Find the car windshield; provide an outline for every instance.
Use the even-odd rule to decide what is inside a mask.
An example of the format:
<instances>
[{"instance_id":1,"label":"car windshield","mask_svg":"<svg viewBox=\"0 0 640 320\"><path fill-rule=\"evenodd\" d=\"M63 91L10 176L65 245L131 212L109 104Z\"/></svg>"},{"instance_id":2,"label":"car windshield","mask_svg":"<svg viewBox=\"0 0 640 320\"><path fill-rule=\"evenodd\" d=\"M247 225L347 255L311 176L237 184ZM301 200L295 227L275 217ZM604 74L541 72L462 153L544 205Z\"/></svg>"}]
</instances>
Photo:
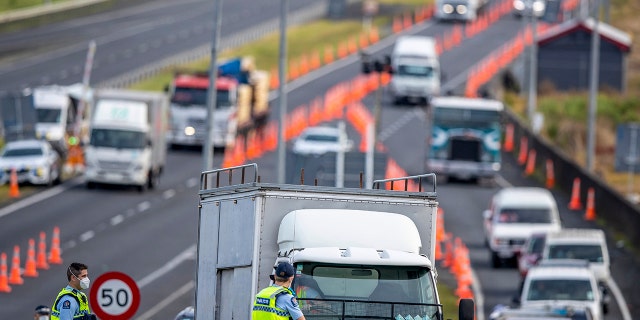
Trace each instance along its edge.
<instances>
[{"instance_id":1,"label":"car windshield","mask_svg":"<svg viewBox=\"0 0 640 320\"><path fill-rule=\"evenodd\" d=\"M331 135L315 134L308 134L304 136L303 140L311 142L338 142L338 136Z\"/></svg>"},{"instance_id":2,"label":"car windshield","mask_svg":"<svg viewBox=\"0 0 640 320\"><path fill-rule=\"evenodd\" d=\"M531 301L548 300L564 300L587 301L594 301L594 293L592 290L591 282L586 279L534 279L530 281L528 293L527 294L527 300Z\"/></svg>"},{"instance_id":3,"label":"car windshield","mask_svg":"<svg viewBox=\"0 0 640 320\"><path fill-rule=\"evenodd\" d=\"M41 148L12 148L10 149L6 149L3 153L2 157L7 158L14 157L35 156L39 156L43 154L43 152Z\"/></svg>"},{"instance_id":4,"label":"car windshield","mask_svg":"<svg viewBox=\"0 0 640 320\"><path fill-rule=\"evenodd\" d=\"M590 262L603 262L603 255L601 247L598 245L586 245L564 244L559 244L555 245L549 245L549 251L548 255L549 259L579 259L586 260Z\"/></svg>"},{"instance_id":5,"label":"car windshield","mask_svg":"<svg viewBox=\"0 0 640 320\"><path fill-rule=\"evenodd\" d=\"M547 208L503 208L497 217L498 223L550 223L551 219L550 210Z\"/></svg>"},{"instance_id":6,"label":"car windshield","mask_svg":"<svg viewBox=\"0 0 640 320\"><path fill-rule=\"evenodd\" d=\"M171 99L172 103L182 106L192 106L190 105L206 106L208 97L207 98L208 89L195 88L177 87ZM217 90L216 96L217 106L220 107L227 107L232 105L230 94L230 90Z\"/></svg>"},{"instance_id":7,"label":"car windshield","mask_svg":"<svg viewBox=\"0 0 640 320\"><path fill-rule=\"evenodd\" d=\"M95 129L91 131L90 145L97 147L105 147L127 149L141 149L146 147L146 136L144 132L122 130L100 129Z\"/></svg>"}]
</instances>

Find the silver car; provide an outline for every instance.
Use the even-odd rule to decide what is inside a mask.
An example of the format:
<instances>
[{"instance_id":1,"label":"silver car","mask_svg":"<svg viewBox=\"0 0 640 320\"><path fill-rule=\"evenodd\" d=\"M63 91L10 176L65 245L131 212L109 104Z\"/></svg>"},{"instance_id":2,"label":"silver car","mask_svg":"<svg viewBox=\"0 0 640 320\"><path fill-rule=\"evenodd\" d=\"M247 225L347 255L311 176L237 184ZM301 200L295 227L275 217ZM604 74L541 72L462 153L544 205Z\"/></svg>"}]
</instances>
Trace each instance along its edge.
<instances>
[{"instance_id":1,"label":"silver car","mask_svg":"<svg viewBox=\"0 0 640 320\"><path fill-rule=\"evenodd\" d=\"M47 141L33 139L8 142L4 147L0 156L0 184L4 185L10 182L12 170L15 169L18 183L27 183L41 185L51 185L60 182L62 166L62 160L58 154Z\"/></svg>"}]
</instances>

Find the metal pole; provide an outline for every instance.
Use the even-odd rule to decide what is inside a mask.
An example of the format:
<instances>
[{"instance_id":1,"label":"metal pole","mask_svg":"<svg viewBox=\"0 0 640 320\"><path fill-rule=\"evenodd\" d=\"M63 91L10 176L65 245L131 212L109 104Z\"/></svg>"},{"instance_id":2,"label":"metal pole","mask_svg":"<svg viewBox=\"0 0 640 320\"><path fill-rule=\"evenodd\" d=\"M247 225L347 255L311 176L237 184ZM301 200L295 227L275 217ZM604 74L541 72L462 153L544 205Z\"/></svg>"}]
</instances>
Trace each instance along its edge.
<instances>
[{"instance_id":1,"label":"metal pole","mask_svg":"<svg viewBox=\"0 0 640 320\"><path fill-rule=\"evenodd\" d=\"M336 163L335 186L340 188L344 187L345 162L345 153L347 141L346 132L346 125L344 121L340 121L338 124L339 134L339 145L340 147L336 154Z\"/></svg>"},{"instance_id":2,"label":"metal pole","mask_svg":"<svg viewBox=\"0 0 640 320\"><path fill-rule=\"evenodd\" d=\"M220 36L221 22L222 0L214 0L214 19L209 72L208 100L207 103L207 114L206 131L207 133L205 143L203 147L203 172L213 168L213 143L212 138L215 118L214 116L217 104L217 96L216 83L218 71L217 68L217 54Z\"/></svg>"},{"instance_id":3,"label":"metal pole","mask_svg":"<svg viewBox=\"0 0 640 320\"><path fill-rule=\"evenodd\" d=\"M278 138L278 162L277 171L278 183L285 183L286 153L285 128L285 121L287 110L286 81L287 41L287 33L286 35L287 26L288 0L281 0L280 34L279 63L279 86L278 90L280 114L279 115Z\"/></svg>"},{"instance_id":4,"label":"metal pole","mask_svg":"<svg viewBox=\"0 0 640 320\"><path fill-rule=\"evenodd\" d=\"M592 33L591 54L591 64L590 68L591 72L589 94L588 126L587 139L587 158L586 160L587 170L593 171L594 167L596 129L595 124L596 120L597 100L599 73L599 44L600 40L599 31L599 18L600 2L599 0L595 0L594 21L594 25Z\"/></svg>"},{"instance_id":5,"label":"metal pole","mask_svg":"<svg viewBox=\"0 0 640 320\"><path fill-rule=\"evenodd\" d=\"M633 181L635 172L635 167L638 161L636 155L637 135L637 131L640 127L636 125L629 126L630 136L629 155L627 159L628 171L628 196L632 198L634 191L634 185Z\"/></svg>"},{"instance_id":6,"label":"metal pole","mask_svg":"<svg viewBox=\"0 0 640 320\"><path fill-rule=\"evenodd\" d=\"M532 43L530 47L529 74L528 72L529 77L528 104L528 115L530 123L533 126L534 117L536 108L537 100L537 40L537 18L535 15L533 5L533 0L529 0L531 20Z\"/></svg>"},{"instance_id":7,"label":"metal pole","mask_svg":"<svg viewBox=\"0 0 640 320\"><path fill-rule=\"evenodd\" d=\"M367 126L366 136L367 146L365 158L365 175L366 179L365 186L366 189L371 189L373 184L374 176L373 178L374 172L374 148L376 142L375 139L375 127L376 127L375 123L369 123Z\"/></svg>"}]
</instances>

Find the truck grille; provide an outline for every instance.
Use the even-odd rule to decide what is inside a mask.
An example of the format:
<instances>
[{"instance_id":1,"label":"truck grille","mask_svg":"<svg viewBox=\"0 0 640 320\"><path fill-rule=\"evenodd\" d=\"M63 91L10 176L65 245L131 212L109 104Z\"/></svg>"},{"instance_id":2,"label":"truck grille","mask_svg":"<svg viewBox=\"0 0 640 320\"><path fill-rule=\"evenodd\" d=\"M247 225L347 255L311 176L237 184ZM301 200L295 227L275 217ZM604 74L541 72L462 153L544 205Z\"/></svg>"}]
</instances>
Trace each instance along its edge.
<instances>
[{"instance_id":1,"label":"truck grille","mask_svg":"<svg viewBox=\"0 0 640 320\"><path fill-rule=\"evenodd\" d=\"M312 312L308 312L305 317L311 319L327 319L336 320L359 319L382 319L389 320L404 319L409 315L414 318L419 317L422 319L436 319L435 315L441 310L439 305L431 304L403 303L394 303L363 301L344 301L325 299L311 299L297 298L302 309L314 303L320 303L322 307L315 308L311 307Z\"/></svg>"},{"instance_id":2,"label":"truck grille","mask_svg":"<svg viewBox=\"0 0 640 320\"><path fill-rule=\"evenodd\" d=\"M129 168L129 164L128 162L114 161L110 161L100 160L99 162L98 160L99 167L104 170L120 170L125 171Z\"/></svg>"}]
</instances>

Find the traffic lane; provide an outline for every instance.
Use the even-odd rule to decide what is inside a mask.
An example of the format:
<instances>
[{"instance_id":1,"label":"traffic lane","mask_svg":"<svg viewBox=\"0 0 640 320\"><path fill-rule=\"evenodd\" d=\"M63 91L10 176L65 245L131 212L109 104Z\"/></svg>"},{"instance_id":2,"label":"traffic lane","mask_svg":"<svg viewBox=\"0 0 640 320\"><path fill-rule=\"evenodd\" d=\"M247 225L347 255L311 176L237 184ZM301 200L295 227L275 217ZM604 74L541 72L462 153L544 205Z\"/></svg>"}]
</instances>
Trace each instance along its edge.
<instances>
[{"instance_id":1,"label":"traffic lane","mask_svg":"<svg viewBox=\"0 0 640 320\"><path fill-rule=\"evenodd\" d=\"M81 177L19 201L28 205L19 209L0 217L0 252L11 253L15 244L20 246L23 258L25 257L29 239L34 238L37 242L40 230L46 232L49 245L52 234L53 227L58 226L61 231L61 237L62 243L69 238L75 239L85 232L86 227L103 223L111 218L112 212L121 212L125 208L136 206L144 207L146 202L163 197L164 192L172 189L176 192L184 192L182 187L185 179L198 177L202 163L202 155L198 152L168 152L166 166L157 189L149 190L145 193L140 193L132 187L112 186L100 186L92 190L87 190ZM47 193L52 195L47 199ZM6 210L12 207L0 209Z\"/></svg>"},{"instance_id":2,"label":"traffic lane","mask_svg":"<svg viewBox=\"0 0 640 320\"><path fill-rule=\"evenodd\" d=\"M43 272L35 281L26 280L24 285L14 287L14 291L7 295L8 307L5 313L15 319L24 310L33 310L31 304L37 300L41 301L51 299L65 283L64 274L65 265L73 261L81 261L89 265L94 278L107 271L116 270L127 273L136 280L143 279L178 255L195 242L197 231L197 193L199 179L193 177L185 181L184 192L157 198L140 207L137 203L119 207L118 211L110 209L101 210L101 214L109 216L97 224L88 223L81 220L74 220L78 233L62 238L62 256L64 264ZM167 296L173 288L164 287ZM154 305L160 301L147 300L149 304ZM118 202L117 198L109 200L113 202ZM190 163L182 163L187 167Z\"/></svg>"},{"instance_id":3,"label":"traffic lane","mask_svg":"<svg viewBox=\"0 0 640 320\"><path fill-rule=\"evenodd\" d=\"M620 248L616 246L616 239L605 229L607 240L607 245L611 259L611 275L616 284L620 288L632 315L638 314L637 297L640 296L640 288L634 284L640 281L640 276L636 273L638 263L631 252L624 248ZM594 228L603 229L603 227L596 222L586 221L584 218L584 210L574 211L568 209L568 204L571 196L559 189L552 189L551 191L557 201L563 227L568 228ZM517 163L513 154L503 152L503 162L502 175L513 185L526 186L545 187L539 182L523 176L523 167ZM620 307L612 294L611 297L610 312L605 317L605 319L623 319ZM585 199L582 199L584 204Z\"/></svg>"},{"instance_id":4,"label":"traffic lane","mask_svg":"<svg viewBox=\"0 0 640 320\"><path fill-rule=\"evenodd\" d=\"M4 64L0 70L5 74L11 76L11 81L0 81L0 89L5 90L14 90L29 86L51 83L66 84L80 81L82 77L82 69L89 40L95 39L98 47L94 61L95 70L92 75L92 82L100 82L146 65L151 61L156 61L210 43L213 25L212 14L213 8L205 2L198 2L197 5L187 6L180 16L176 15L169 7L163 7L163 11L138 19L126 19L137 23L131 25L122 24L126 29L119 28L115 29L109 25L97 25L94 33L89 32L89 37L72 45L63 46L59 51L50 49L45 53L26 59L20 59ZM221 29L222 39L239 31L245 30L278 16L279 12L276 0L249 5L247 1L237 1L225 6ZM291 11L303 8L312 1L301 1L292 6ZM79 26L75 33L82 32Z\"/></svg>"}]
</instances>

